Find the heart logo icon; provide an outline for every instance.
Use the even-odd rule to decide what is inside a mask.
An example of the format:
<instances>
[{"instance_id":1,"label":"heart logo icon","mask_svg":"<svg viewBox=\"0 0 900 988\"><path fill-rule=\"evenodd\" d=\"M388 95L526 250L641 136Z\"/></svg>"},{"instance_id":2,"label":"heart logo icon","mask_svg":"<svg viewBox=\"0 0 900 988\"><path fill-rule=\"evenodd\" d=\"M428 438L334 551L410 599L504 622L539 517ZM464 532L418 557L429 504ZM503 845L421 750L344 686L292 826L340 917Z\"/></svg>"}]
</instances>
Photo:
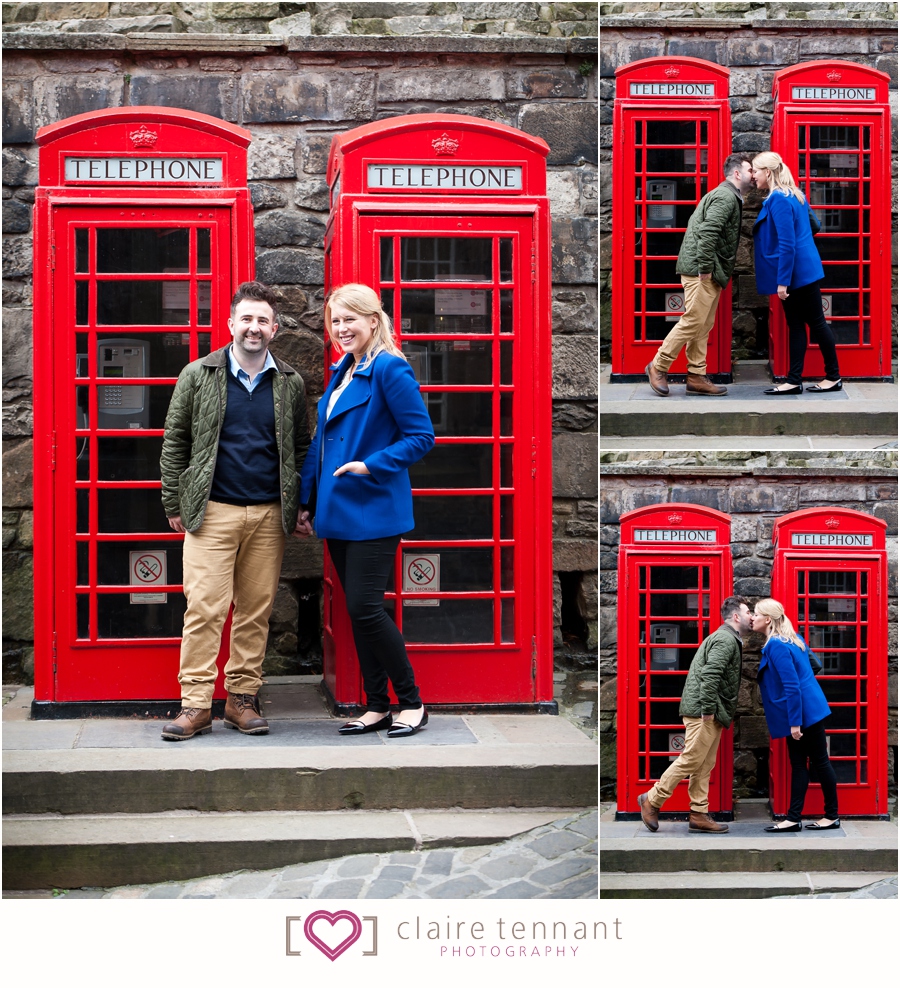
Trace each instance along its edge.
<instances>
[{"instance_id":1,"label":"heart logo icon","mask_svg":"<svg viewBox=\"0 0 900 988\"><path fill-rule=\"evenodd\" d=\"M332 961L336 959L359 939L362 931L362 922L353 912L342 910L332 913L326 910L319 910L309 915L304 924L305 937ZM334 927L340 920L346 920L350 922L352 928L350 933L342 940L333 947L322 940L315 932L314 927L317 922L324 921L331 925L331 932L334 932Z\"/></svg>"}]
</instances>

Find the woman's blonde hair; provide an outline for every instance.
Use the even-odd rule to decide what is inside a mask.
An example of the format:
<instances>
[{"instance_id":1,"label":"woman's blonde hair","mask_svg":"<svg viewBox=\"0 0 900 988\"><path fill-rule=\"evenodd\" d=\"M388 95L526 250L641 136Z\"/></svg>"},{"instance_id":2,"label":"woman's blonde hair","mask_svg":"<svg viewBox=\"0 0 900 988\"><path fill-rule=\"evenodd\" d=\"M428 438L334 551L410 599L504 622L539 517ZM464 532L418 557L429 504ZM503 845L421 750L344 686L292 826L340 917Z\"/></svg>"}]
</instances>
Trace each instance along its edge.
<instances>
[{"instance_id":1,"label":"woman's blonde hair","mask_svg":"<svg viewBox=\"0 0 900 988\"><path fill-rule=\"evenodd\" d=\"M771 619L767 632L767 637L776 637L784 641L792 643L804 649L804 644L796 633L790 620L786 615L781 603L771 598L767 598L756 602L755 612Z\"/></svg>"},{"instance_id":2,"label":"woman's blonde hair","mask_svg":"<svg viewBox=\"0 0 900 988\"><path fill-rule=\"evenodd\" d=\"M798 188L788 167L777 153L770 151L765 151L755 156L752 162L753 169L764 168L769 169L769 188L770 192L776 189L780 190L785 194L793 194L802 204L806 201L803 192Z\"/></svg>"},{"instance_id":3,"label":"woman's blonde hair","mask_svg":"<svg viewBox=\"0 0 900 988\"><path fill-rule=\"evenodd\" d=\"M355 283L348 283L334 289L325 301L325 321L327 330L334 345L340 348L340 343L333 332L331 322L331 306L338 304L364 317L376 316L377 323L373 330L373 335L360 366L367 366L380 353L384 351L405 360L407 359L394 338L391 319L383 310L379 297L373 289L366 285Z\"/></svg>"}]
</instances>

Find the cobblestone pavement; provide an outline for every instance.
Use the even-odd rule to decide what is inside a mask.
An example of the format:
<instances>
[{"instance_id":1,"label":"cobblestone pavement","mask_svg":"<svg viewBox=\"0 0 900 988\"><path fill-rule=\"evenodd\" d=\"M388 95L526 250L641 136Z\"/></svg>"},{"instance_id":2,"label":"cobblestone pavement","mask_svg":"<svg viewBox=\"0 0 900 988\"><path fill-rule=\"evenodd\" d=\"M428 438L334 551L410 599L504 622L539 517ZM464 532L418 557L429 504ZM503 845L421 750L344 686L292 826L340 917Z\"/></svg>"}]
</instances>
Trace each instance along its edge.
<instances>
[{"instance_id":1,"label":"cobblestone pavement","mask_svg":"<svg viewBox=\"0 0 900 988\"><path fill-rule=\"evenodd\" d=\"M776 896L771 898L782 899L886 899L898 897L898 877L893 877L849 892L810 894L787 896Z\"/></svg>"},{"instance_id":2,"label":"cobblestone pavement","mask_svg":"<svg viewBox=\"0 0 900 988\"><path fill-rule=\"evenodd\" d=\"M498 844L411 852L354 855L259 872L238 872L182 882L66 891L4 892L4 898L113 899L221 899L244 898L283 899L557 899L596 899L598 892L597 844L598 812L587 810Z\"/></svg>"}]
</instances>

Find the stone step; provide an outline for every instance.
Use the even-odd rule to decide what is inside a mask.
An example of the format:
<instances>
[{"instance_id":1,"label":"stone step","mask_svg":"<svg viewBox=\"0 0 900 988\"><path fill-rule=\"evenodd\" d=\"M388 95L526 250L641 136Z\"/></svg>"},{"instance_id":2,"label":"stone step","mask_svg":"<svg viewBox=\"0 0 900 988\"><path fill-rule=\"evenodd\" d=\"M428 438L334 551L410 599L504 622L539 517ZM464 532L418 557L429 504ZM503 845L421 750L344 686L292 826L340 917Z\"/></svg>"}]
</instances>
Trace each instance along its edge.
<instances>
[{"instance_id":1,"label":"stone step","mask_svg":"<svg viewBox=\"0 0 900 988\"><path fill-rule=\"evenodd\" d=\"M340 738L334 721L273 720L269 736L245 737L214 721L212 734L177 743L161 741L159 721L4 721L3 813L28 814L154 813L178 810L209 812L319 811L354 809L457 808L470 809L541 806L578 807L597 805L597 744L564 718L532 715L455 716L436 714L426 729L411 738L386 741L381 732L354 738Z\"/></svg>"},{"instance_id":2,"label":"stone step","mask_svg":"<svg viewBox=\"0 0 900 988\"><path fill-rule=\"evenodd\" d=\"M600 878L600 899L635 899L760 899L778 896L810 895L834 892L838 893L852 891L895 876L897 872L782 872L778 873L732 872L725 874L705 874L689 871L661 873L611 873L603 869Z\"/></svg>"},{"instance_id":3,"label":"stone step","mask_svg":"<svg viewBox=\"0 0 900 988\"><path fill-rule=\"evenodd\" d=\"M324 811L347 809L460 808L473 809L556 805L574 807L597 805L597 749L590 744L539 746L527 744L499 748L411 748L401 751L370 748L365 750L270 748L264 750L167 752L86 750L4 753L3 813L151 813L178 810L211 812Z\"/></svg>"},{"instance_id":4,"label":"stone step","mask_svg":"<svg viewBox=\"0 0 900 988\"><path fill-rule=\"evenodd\" d=\"M604 437L695 436L704 437L739 436L891 436L896 430L896 408L867 401L820 399L816 405L814 398L768 398L766 404L761 396L750 400L726 397L673 397L657 400L614 400L609 392L615 385L602 390L606 396L601 405L600 429L601 445Z\"/></svg>"},{"instance_id":5,"label":"stone step","mask_svg":"<svg viewBox=\"0 0 900 988\"><path fill-rule=\"evenodd\" d=\"M210 813L180 811L148 814L9 815L3 821L3 888L8 889L107 887L177 881L244 869L263 870L354 854L493 844L572 815L572 807L493 811L440 810L309 812Z\"/></svg>"},{"instance_id":6,"label":"stone step","mask_svg":"<svg viewBox=\"0 0 900 988\"><path fill-rule=\"evenodd\" d=\"M887 822L868 836L853 834L854 824L844 823L844 832L836 832L837 836L818 835L809 837L801 835L742 837L724 835L707 837L694 834L676 837L622 838L604 838L601 822L600 858L602 872L636 875L647 873L672 874L685 872L731 874L864 872L897 873L897 828Z\"/></svg>"}]
</instances>

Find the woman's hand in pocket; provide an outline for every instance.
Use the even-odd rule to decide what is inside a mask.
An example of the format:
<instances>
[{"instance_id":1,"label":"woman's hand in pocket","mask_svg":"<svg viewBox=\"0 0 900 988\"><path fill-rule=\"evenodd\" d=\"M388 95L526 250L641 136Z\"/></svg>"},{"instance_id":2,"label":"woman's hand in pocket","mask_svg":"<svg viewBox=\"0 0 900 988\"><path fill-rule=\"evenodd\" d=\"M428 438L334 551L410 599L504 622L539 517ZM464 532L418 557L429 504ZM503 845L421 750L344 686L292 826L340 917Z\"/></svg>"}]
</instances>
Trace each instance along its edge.
<instances>
[{"instance_id":1,"label":"woman's hand in pocket","mask_svg":"<svg viewBox=\"0 0 900 988\"><path fill-rule=\"evenodd\" d=\"M367 476L370 472L363 461L351 461L342 465L334 472L333 476L337 477L347 472Z\"/></svg>"}]
</instances>

